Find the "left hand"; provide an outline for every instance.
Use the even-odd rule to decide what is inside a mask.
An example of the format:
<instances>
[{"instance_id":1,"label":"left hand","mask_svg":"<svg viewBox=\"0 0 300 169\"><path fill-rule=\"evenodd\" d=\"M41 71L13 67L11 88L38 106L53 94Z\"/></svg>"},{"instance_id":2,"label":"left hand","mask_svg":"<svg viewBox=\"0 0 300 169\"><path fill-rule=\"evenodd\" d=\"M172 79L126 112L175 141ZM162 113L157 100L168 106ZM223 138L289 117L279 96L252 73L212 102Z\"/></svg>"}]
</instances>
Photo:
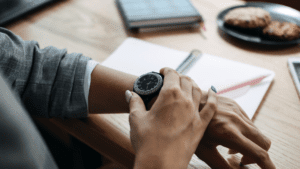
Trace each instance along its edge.
<instances>
[{"instance_id":1,"label":"left hand","mask_svg":"<svg viewBox=\"0 0 300 169\"><path fill-rule=\"evenodd\" d=\"M195 154L202 160L206 162L211 168L229 169L231 168L228 163L219 153L216 147L219 145L232 149L228 152L232 154L239 152L244 155L241 161L241 163L245 165L253 163L257 163L261 168L268 169L274 169L276 168L269 156L268 151L271 145L271 141L258 129L248 117L241 107L233 100L225 97L218 96L217 98L218 102L217 107L217 111L211 121L207 128L207 130L197 149ZM200 109L205 103L205 93L203 93L202 101L201 99Z\"/></svg>"}]
</instances>

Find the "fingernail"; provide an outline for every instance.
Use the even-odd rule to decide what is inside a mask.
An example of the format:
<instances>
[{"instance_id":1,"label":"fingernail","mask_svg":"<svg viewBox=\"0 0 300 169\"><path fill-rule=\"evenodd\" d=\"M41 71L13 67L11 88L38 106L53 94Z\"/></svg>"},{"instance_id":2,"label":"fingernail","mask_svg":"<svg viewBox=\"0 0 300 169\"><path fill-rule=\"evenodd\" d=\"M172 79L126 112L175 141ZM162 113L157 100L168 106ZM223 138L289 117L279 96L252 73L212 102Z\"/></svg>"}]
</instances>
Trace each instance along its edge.
<instances>
[{"instance_id":1,"label":"fingernail","mask_svg":"<svg viewBox=\"0 0 300 169\"><path fill-rule=\"evenodd\" d=\"M216 94L217 92L217 91L215 87L213 86L211 86L211 88Z\"/></svg>"},{"instance_id":2,"label":"fingernail","mask_svg":"<svg viewBox=\"0 0 300 169\"><path fill-rule=\"evenodd\" d=\"M125 95L125 96L127 103L129 103L132 97L132 93L128 90L126 90Z\"/></svg>"},{"instance_id":3,"label":"fingernail","mask_svg":"<svg viewBox=\"0 0 300 169\"><path fill-rule=\"evenodd\" d=\"M241 167L244 166L240 161L239 167L240 165Z\"/></svg>"}]
</instances>

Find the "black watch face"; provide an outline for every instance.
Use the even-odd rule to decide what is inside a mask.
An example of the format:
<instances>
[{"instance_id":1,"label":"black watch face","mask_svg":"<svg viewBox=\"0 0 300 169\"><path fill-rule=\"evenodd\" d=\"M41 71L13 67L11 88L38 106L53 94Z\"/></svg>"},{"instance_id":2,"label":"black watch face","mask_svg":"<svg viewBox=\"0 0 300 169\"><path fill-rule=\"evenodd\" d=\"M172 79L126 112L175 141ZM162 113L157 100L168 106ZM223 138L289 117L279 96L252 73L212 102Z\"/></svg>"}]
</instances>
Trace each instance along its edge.
<instances>
[{"instance_id":1,"label":"black watch face","mask_svg":"<svg viewBox=\"0 0 300 169\"><path fill-rule=\"evenodd\" d=\"M162 85L162 78L159 74L151 73L147 73L149 74L142 75L135 83L135 87L134 85L135 91L139 94L147 95L156 92Z\"/></svg>"},{"instance_id":2,"label":"black watch face","mask_svg":"<svg viewBox=\"0 0 300 169\"><path fill-rule=\"evenodd\" d=\"M155 75L149 74L150 75L146 75L141 78L140 79L137 83L139 89L142 90L149 90L154 88L158 83L158 79Z\"/></svg>"}]
</instances>

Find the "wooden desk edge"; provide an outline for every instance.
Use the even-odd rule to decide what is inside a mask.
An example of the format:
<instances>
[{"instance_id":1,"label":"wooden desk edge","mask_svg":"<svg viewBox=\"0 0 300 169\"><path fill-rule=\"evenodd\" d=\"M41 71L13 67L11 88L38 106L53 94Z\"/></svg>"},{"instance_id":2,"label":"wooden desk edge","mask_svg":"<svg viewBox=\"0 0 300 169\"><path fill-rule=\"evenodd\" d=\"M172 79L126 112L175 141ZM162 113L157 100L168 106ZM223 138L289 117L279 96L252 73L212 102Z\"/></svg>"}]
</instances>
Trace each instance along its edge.
<instances>
[{"instance_id":1,"label":"wooden desk edge","mask_svg":"<svg viewBox=\"0 0 300 169\"><path fill-rule=\"evenodd\" d=\"M100 117L95 119L102 125L89 125L85 124L85 121L89 121L89 119L82 120L78 119L60 120L62 119L49 119L52 123L65 130L70 134L78 139L98 152L102 155L114 162L116 162L124 166L129 168L133 168L133 164L135 156L133 152L133 149L125 148L121 145L117 144L113 139L104 133L103 127L106 131L110 131L109 135L113 135L117 138L119 138L119 141L124 142L126 146L130 140L126 135L121 132L108 126L112 126L110 125L107 120L103 119L99 116Z\"/></svg>"}]
</instances>

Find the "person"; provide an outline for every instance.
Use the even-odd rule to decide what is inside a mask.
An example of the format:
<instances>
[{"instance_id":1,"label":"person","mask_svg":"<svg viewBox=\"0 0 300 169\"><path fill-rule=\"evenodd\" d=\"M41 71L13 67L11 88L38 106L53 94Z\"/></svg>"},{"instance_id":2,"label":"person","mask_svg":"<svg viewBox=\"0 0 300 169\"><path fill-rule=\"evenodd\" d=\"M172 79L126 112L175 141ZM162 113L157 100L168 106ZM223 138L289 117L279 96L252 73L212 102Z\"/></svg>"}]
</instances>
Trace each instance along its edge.
<instances>
[{"instance_id":1,"label":"person","mask_svg":"<svg viewBox=\"0 0 300 169\"><path fill-rule=\"evenodd\" d=\"M68 54L66 50L61 50L54 47L39 48L38 43L34 41L25 41L7 29L0 28L0 69L2 74L0 92L0 119L2 139L0 158L0 168L53 168L57 167L49 151L27 112L32 116L50 118L54 117L67 118L83 118L94 113L109 113L130 112L131 140L136 153L135 168L143 168L150 164L154 167L171 167L173 161L179 162L175 167L186 167L193 153L213 168L231 168L227 161L220 155L216 147L221 145L229 148L231 154L240 152L243 156L241 161L244 165L253 163L257 163L261 168L275 168L269 156L268 151L272 142L254 125L237 103L228 98L217 96L211 91L207 92L200 90L190 78L179 74L174 70L167 68L160 70L166 77L161 93L148 104L150 109L146 110L139 96L131 92L127 92L127 99L123 98L125 91L132 90L136 76L105 67L87 57L77 53ZM183 80L185 85L180 85ZM130 100L129 104L125 100Z\"/></svg>"}]
</instances>

